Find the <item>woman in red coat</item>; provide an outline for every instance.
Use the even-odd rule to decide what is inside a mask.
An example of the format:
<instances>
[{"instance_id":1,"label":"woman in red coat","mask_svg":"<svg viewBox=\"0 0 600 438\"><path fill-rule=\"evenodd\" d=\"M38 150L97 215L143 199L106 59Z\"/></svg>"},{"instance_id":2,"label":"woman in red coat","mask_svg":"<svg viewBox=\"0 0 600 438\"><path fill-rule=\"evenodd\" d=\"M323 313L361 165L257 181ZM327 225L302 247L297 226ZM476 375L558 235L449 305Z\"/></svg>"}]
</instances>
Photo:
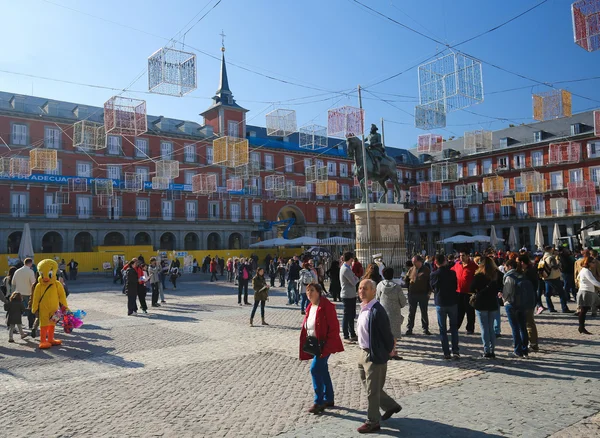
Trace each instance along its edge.
<instances>
[{"instance_id":1,"label":"woman in red coat","mask_svg":"<svg viewBox=\"0 0 600 438\"><path fill-rule=\"evenodd\" d=\"M311 372L315 394L314 399L314 405L309 409L309 413L318 414L323 412L325 408L334 406L334 391L328 368L328 359L331 354L345 351L340 336L340 330L335 305L322 295L322 290L320 284L309 284L306 291L309 301L300 336L300 360L307 360L312 359ZM302 351L307 336L315 336L321 345L321 354L319 358Z\"/></svg>"}]
</instances>

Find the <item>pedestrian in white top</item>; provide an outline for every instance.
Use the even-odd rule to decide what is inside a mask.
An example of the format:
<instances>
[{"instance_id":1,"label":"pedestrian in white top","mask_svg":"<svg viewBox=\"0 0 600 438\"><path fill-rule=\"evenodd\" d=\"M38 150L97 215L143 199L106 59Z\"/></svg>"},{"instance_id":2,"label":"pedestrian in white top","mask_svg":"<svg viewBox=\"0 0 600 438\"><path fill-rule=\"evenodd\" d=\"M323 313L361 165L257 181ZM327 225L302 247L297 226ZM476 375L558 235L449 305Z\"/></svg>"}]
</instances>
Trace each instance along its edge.
<instances>
[{"instance_id":1,"label":"pedestrian in white top","mask_svg":"<svg viewBox=\"0 0 600 438\"><path fill-rule=\"evenodd\" d=\"M595 267L595 264L599 262L591 257L584 257L582 264L582 268L578 275L579 289L577 296L577 305L580 309L578 317L579 317L579 328L578 330L580 334L592 334L585 329L585 320L586 314L592 307L596 305L596 301L598 297L595 291L596 287L600 288L600 282L596 280L592 272Z\"/></svg>"},{"instance_id":2,"label":"pedestrian in white top","mask_svg":"<svg viewBox=\"0 0 600 438\"><path fill-rule=\"evenodd\" d=\"M33 260L27 257L24 261L24 266L18 269L13 276L12 281L13 290L19 293L26 308L25 314L27 315L29 329L32 329L35 318L28 307L29 300L32 293L32 287L36 282L36 277L34 271L32 270Z\"/></svg>"}]
</instances>

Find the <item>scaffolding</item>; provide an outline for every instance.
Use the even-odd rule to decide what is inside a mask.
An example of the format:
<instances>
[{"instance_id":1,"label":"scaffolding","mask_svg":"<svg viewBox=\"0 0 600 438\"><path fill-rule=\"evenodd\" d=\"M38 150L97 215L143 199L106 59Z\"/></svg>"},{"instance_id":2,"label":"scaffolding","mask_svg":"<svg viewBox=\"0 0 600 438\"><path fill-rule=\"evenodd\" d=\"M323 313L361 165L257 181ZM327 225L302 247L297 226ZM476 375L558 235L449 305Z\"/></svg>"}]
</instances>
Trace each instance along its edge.
<instances>
[{"instance_id":1,"label":"scaffolding","mask_svg":"<svg viewBox=\"0 0 600 438\"><path fill-rule=\"evenodd\" d=\"M285 190L286 185L285 182L285 177L282 175L269 175L265 177L265 191L278 191Z\"/></svg>"},{"instance_id":2,"label":"scaffolding","mask_svg":"<svg viewBox=\"0 0 600 438\"><path fill-rule=\"evenodd\" d=\"M93 194L97 196L102 196L100 195L108 196L112 197L114 192L113 189L113 181L110 179L93 179Z\"/></svg>"},{"instance_id":3,"label":"scaffolding","mask_svg":"<svg viewBox=\"0 0 600 438\"><path fill-rule=\"evenodd\" d=\"M307 166L305 170L306 180L307 183L326 181L328 180L328 175L327 166L310 165L312 166Z\"/></svg>"},{"instance_id":4,"label":"scaffolding","mask_svg":"<svg viewBox=\"0 0 600 438\"><path fill-rule=\"evenodd\" d=\"M179 169L179 162L175 160L160 160L155 162L156 168L156 177L163 178L170 180L174 179L178 177L180 172Z\"/></svg>"},{"instance_id":5,"label":"scaffolding","mask_svg":"<svg viewBox=\"0 0 600 438\"><path fill-rule=\"evenodd\" d=\"M539 172L535 171L531 171L527 172L521 172L521 183L525 188L525 192L530 193L538 193L547 191L547 183L544 177L544 175Z\"/></svg>"},{"instance_id":6,"label":"scaffolding","mask_svg":"<svg viewBox=\"0 0 600 438\"><path fill-rule=\"evenodd\" d=\"M31 170L50 171L56 170L58 166L57 151L48 149L34 149L30 151L30 166Z\"/></svg>"}]
</instances>

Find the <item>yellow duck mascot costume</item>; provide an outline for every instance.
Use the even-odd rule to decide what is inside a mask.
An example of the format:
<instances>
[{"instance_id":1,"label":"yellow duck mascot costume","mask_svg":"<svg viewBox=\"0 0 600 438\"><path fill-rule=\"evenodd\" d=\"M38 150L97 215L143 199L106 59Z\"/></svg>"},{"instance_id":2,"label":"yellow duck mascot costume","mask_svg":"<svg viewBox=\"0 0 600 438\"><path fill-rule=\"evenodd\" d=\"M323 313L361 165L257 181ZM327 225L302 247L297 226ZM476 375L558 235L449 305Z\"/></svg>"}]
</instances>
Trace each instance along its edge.
<instances>
[{"instance_id":1,"label":"yellow duck mascot costume","mask_svg":"<svg viewBox=\"0 0 600 438\"><path fill-rule=\"evenodd\" d=\"M35 288L32 301L32 312L38 314L40 329L40 340L39 349L45 349L49 348L53 345L61 345L62 341L54 339L55 327L55 322L51 319L61 305L68 309L65 291L63 285L57 280L56 275L58 271L58 265L54 260L46 259L39 262L37 266L39 275L38 283Z\"/></svg>"}]
</instances>

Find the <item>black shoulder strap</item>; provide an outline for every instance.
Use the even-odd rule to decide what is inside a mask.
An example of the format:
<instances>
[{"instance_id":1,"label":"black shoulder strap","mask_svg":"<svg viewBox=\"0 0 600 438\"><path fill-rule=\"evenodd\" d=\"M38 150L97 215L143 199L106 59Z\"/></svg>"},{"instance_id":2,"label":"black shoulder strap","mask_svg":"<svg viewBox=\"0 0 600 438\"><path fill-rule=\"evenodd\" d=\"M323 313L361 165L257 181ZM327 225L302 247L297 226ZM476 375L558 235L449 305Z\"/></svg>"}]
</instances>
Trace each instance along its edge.
<instances>
[{"instance_id":1,"label":"black shoulder strap","mask_svg":"<svg viewBox=\"0 0 600 438\"><path fill-rule=\"evenodd\" d=\"M49 288L53 286L53 283L52 283L48 285L41 297L38 303L38 308L40 304L46 293L49 289Z\"/></svg>"}]
</instances>

